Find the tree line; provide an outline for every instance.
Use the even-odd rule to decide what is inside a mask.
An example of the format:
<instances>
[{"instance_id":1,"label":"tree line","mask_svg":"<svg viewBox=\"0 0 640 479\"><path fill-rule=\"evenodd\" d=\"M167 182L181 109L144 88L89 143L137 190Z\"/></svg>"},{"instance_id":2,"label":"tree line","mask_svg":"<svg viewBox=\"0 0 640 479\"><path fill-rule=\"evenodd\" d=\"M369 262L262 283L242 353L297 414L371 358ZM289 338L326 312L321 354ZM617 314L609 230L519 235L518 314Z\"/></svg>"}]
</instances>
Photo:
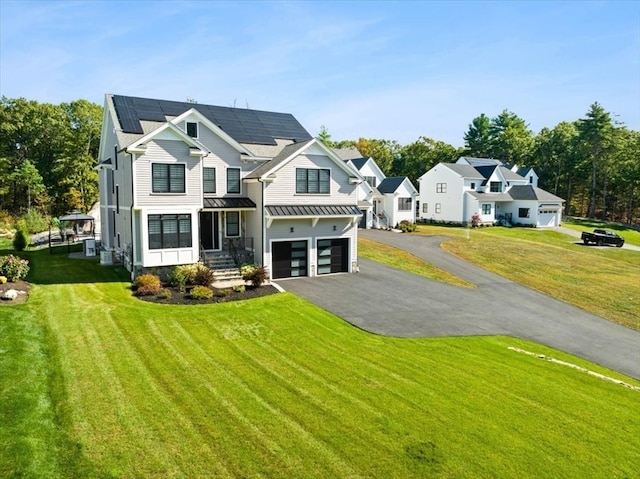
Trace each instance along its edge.
<instances>
[{"instance_id":1,"label":"tree line","mask_svg":"<svg viewBox=\"0 0 640 479\"><path fill-rule=\"evenodd\" d=\"M418 187L418 177L440 162L454 162L461 156L494 158L523 167L534 167L540 178L540 187L565 199L565 214L632 223L637 223L640 216L640 133L620 124L599 103L594 103L580 120L562 122L535 135L524 120L506 109L493 118L483 114L473 119L464 135L464 147L457 148L447 143L422 136L411 144L403 145L394 140L367 138L333 141L327 128L321 127L318 138L332 148L356 147L363 156L373 158L387 176L407 176ZM0 100L0 181L0 210L17 217L35 209L47 216L58 216L73 210L87 212L98 199L97 162L102 122L102 106L81 99L57 105L19 98L11 99L3 96Z\"/></svg>"},{"instance_id":2,"label":"tree line","mask_svg":"<svg viewBox=\"0 0 640 479\"><path fill-rule=\"evenodd\" d=\"M12 99L3 96L0 100L0 172L0 210L13 216L21 216L30 211L37 211L48 216L59 216L73 210L87 212L98 199L98 178L96 170L102 123L102 106L81 99L61 104L42 103L22 98Z\"/></svg>"},{"instance_id":3,"label":"tree line","mask_svg":"<svg viewBox=\"0 0 640 479\"><path fill-rule=\"evenodd\" d=\"M537 134L533 134L526 121L507 109L493 117L482 114L472 120L463 136L464 147L456 148L449 144L426 137L404 146L395 141L381 139L361 138L354 140L333 141L326 127L322 126L317 138L332 148L356 147L364 157L372 157L387 176L407 176L418 188L418 177L440 162L454 162L461 156L499 159L510 165L533 167L538 175L540 187L566 200L564 215L577 216L629 223L640 223L640 132L630 129L614 120L612 115L596 102L590 106L584 117L571 122L565 120L552 128L544 128Z\"/></svg>"}]
</instances>

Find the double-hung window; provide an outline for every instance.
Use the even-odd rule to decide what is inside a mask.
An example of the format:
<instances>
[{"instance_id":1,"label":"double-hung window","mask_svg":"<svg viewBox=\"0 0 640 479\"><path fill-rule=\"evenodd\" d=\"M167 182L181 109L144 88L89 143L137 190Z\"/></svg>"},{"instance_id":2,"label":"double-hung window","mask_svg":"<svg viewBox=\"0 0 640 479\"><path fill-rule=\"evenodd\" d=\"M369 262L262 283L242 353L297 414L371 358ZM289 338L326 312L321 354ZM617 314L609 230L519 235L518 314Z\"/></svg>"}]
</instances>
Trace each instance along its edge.
<instances>
[{"instance_id":1,"label":"double-hung window","mask_svg":"<svg viewBox=\"0 0 640 479\"><path fill-rule=\"evenodd\" d=\"M482 213L483 215L487 215L491 214L492 208L491 204L487 203L483 203L485 204L482 204Z\"/></svg>"},{"instance_id":2,"label":"double-hung window","mask_svg":"<svg viewBox=\"0 0 640 479\"><path fill-rule=\"evenodd\" d=\"M376 187L377 185L377 178L374 176L365 176L365 181L372 187Z\"/></svg>"},{"instance_id":3,"label":"double-hung window","mask_svg":"<svg viewBox=\"0 0 640 479\"><path fill-rule=\"evenodd\" d=\"M229 168L226 170L227 178L227 193L236 194L240 194L241 190L240 169L238 168Z\"/></svg>"},{"instance_id":4,"label":"double-hung window","mask_svg":"<svg viewBox=\"0 0 640 479\"><path fill-rule=\"evenodd\" d=\"M410 197L399 197L398 200L398 211L410 211L412 207L412 198Z\"/></svg>"},{"instance_id":5,"label":"double-hung window","mask_svg":"<svg viewBox=\"0 0 640 479\"><path fill-rule=\"evenodd\" d=\"M153 163L152 166L152 193L185 193L185 164L175 164Z\"/></svg>"},{"instance_id":6,"label":"double-hung window","mask_svg":"<svg viewBox=\"0 0 640 479\"><path fill-rule=\"evenodd\" d=\"M296 171L296 193L301 194L329 194L330 190L330 169L314 169L298 168Z\"/></svg>"},{"instance_id":7,"label":"double-hung window","mask_svg":"<svg viewBox=\"0 0 640 479\"><path fill-rule=\"evenodd\" d=\"M216 193L216 168L209 168L205 167L203 170L203 191L206 195L206 193Z\"/></svg>"},{"instance_id":8,"label":"double-hung window","mask_svg":"<svg viewBox=\"0 0 640 479\"><path fill-rule=\"evenodd\" d=\"M445 183L437 183L436 186L436 193L446 193L446 188L447 184Z\"/></svg>"},{"instance_id":9,"label":"double-hung window","mask_svg":"<svg viewBox=\"0 0 640 479\"><path fill-rule=\"evenodd\" d=\"M530 216L530 208L519 208L519 212L518 217L521 218L529 218Z\"/></svg>"},{"instance_id":10,"label":"double-hung window","mask_svg":"<svg viewBox=\"0 0 640 479\"><path fill-rule=\"evenodd\" d=\"M226 237L240 237L240 213L237 211L229 211L225 213L226 223Z\"/></svg>"},{"instance_id":11,"label":"double-hung window","mask_svg":"<svg viewBox=\"0 0 640 479\"><path fill-rule=\"evenodd\" d=\"M502 182L490 182L490 191L499 193L502 192Z\"/></svg>"},{"instance_id":12,"label":"double-hung window","mask_svg":"<svg viewBox=\"0 0 640 479\"><path fill-rule=\"evenodd\" d=\"M155 214L148 216L148 236L150 249L184 248L192 246L191 223L191 214Z\"/></svg>"}]
</instances>

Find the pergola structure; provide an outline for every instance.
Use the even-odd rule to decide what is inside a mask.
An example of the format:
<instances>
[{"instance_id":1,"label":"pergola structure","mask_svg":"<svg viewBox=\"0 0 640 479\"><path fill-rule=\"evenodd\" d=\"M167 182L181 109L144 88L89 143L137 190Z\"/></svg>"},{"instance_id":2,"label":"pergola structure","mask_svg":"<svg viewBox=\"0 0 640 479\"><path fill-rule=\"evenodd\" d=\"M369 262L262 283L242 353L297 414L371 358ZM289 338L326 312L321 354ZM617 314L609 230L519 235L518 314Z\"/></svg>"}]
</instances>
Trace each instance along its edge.
<instances>
[{"instance_id":1,"label":"pergola structure","mask_svg":"<svg viewBox=\"0 0 640 479\"><path fill-rule=\"evenodd\" d=\"M95 238L95 219L93 216L82 213L78 211L73 211L58 218L61 224L63 223L72 223L74 226L74 234L73 238L75 242L78 232L77 224L81 223L83 224L87 221L91 221L91 225L90 232L88 233L91 237ZM51 248L52 236L51 228L50 226L49 235L49 248ZM64 238L61 238L63 242L64 242ZM69 242L67 239L67 243Z\"/></svg>"}]
</instances>

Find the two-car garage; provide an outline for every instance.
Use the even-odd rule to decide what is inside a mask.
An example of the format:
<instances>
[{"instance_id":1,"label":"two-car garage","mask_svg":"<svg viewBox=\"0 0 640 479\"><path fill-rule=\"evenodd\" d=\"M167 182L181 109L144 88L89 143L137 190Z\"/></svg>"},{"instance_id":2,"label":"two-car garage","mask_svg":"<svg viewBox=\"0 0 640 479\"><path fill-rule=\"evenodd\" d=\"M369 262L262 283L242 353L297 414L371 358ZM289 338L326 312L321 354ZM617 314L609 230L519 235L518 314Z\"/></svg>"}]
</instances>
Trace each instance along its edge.
<instances>
[{"instance_id":1,"label":"two-car garage","mask_svg":"<svg viewBox=\"0 0 640 479\"><path fill-rule=\"evenodd\" d=\"M316 275L345 272L349 272L349 259L350 255L349 238L323 238L315 240L315 248L311 249L309 245L313 243L311 240L305 239L289 241L273 241L271 244L272 278L277 279L314 275L311 271L314 267ZM309 261L313 255L314 261Z\"/></svg>"}]
</instances>

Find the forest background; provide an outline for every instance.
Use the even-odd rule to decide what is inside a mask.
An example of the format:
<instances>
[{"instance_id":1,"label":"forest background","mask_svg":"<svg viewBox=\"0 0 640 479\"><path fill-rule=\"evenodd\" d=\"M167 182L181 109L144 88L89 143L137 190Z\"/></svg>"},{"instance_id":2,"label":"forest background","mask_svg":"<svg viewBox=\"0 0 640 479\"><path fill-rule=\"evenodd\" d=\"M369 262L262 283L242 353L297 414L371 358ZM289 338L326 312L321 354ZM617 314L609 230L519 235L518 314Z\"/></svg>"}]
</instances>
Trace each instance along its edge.
<instances>
[{"instance_id":1,"label":"forest background","mask_svg":"<svg viewBox=\"0 0 640 479\"><path fill-rule=\"evenodd\" d=\"M467 131L463 133L464 147L457 148L447 143L423 135L412 143L403 146L394 140L369 138L334 141L327 127L322 126L316 138L333 148L356 147L364 157L372 157L387 176L408 176L417 188L420 176L440 162L454 162L461 156L501 159L511 165L534 168L539 177L540 187L566 200L564 214L568 216L586 217L630 224L640 224L640 132L628 128L596 102L589 107L583 118L562 122L552 127L546 127L536 134L530 130L525 120L507 109L491 117L484 113L471 120ZM98 178L96 169L102 124L102 107L83 99L57 105L19 98L2 97L0 101L0 186L0 223L8 224L22 218L30 232L41 231L53 218L75 210L87 213L98 199Z\"/></svg>"}]
</instances>

